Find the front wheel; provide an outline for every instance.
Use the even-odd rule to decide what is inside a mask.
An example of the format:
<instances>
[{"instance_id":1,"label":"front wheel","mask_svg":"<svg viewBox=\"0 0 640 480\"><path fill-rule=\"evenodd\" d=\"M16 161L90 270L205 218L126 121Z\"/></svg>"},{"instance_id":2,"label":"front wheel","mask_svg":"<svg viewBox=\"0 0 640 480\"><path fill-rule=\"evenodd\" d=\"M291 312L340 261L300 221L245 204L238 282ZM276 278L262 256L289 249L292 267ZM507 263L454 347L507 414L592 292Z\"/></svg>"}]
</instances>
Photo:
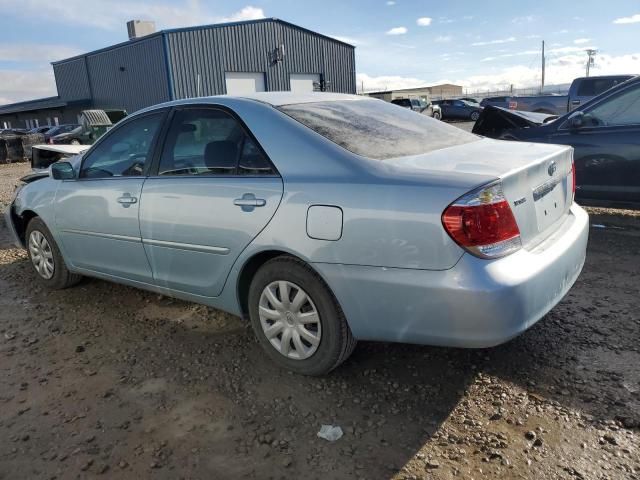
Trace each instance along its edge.
<instances>
[{"instance_id":1,"label":"front wheel","mask_svg":"<svg viewBox=\"0 0 640 480\"><path fill-rule=\"evenodd\" d=\"M346 360L355 347L356 342L352 335L343 313L332 293L319 275L305 263L293 257L281 256L267 262L258 270L251 283L248 302L251 323L259 342L271 359L281 366L300 374L311 375L321 375L329 372Z\"/></svg>"},{"instance_id":2,"label":"front wheel","mask_svg":"<svg viewBox=\"0 0 640 480\"><path fill-rule=\"evenodd\" d=\"M477 121L480 115L480 113L476 111L475 111L471 113L470 118L473 122Z\"/></svg>"},{"instance_id":3,"label":"front wheel","mask_svg":"<svg viewBox=\"0 0 640 480\"><path fill-rule=\"evenodd\" d=\"M75 285L81 280L81 276L70 272L67 268L57 245L51 233L43 221L40 218L36 217L29 222L26 232L26 242L28 256L37 275L38 280L50 289L63 289Z\"/></svg>"},{"instance_id":4,"label":"front wheel","mask_svg":"<svg viewBox=\"0 0 640 480\"><path fill-rule=\"evenodd\" d=\"M441 112L437 111L433 113L433 118L437 120L441 120Z\"/></svg>"}]
</instances>

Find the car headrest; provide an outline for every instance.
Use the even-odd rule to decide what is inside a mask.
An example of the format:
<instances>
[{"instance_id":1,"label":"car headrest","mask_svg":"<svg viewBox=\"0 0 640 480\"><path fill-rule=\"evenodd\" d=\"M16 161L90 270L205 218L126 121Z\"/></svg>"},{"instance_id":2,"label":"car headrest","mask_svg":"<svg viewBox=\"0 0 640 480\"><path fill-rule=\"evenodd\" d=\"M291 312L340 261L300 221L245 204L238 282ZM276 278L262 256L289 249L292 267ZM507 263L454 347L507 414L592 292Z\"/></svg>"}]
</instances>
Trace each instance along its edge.
<instances>
[{"instance_id":1,"label":"car headrest","mask_svg":"<svg viewBox=\"0 0 640 480\"><path fill-rule=\"evenodd\" d=\"M207 168L212 169L219 169L230 170L235 169L238 155L238 146L235 142L224 140L226 141L214 141L207 144L204 153L204 162Z\"/></svg>"}]
</instances>

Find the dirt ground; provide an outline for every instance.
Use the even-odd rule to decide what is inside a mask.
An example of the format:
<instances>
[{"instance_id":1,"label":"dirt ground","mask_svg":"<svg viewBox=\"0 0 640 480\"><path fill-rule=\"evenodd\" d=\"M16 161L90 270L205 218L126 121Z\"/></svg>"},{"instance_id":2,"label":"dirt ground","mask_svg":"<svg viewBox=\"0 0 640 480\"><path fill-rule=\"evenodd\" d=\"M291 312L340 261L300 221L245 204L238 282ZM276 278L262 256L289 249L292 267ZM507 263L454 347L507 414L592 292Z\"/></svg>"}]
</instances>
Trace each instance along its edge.
<instances>
[{"instance_id":1,"label":"dirt ground","mask_svg":"<svg viewBox=\"0 0 640 480\"><path fill-rule=\"evenodd\" d=\"M598 210L593 217L587 262L582 275L566 298L532 329L507 344L491 349L469 350L361 342L347 363L325 378L303 378L279 369L267 360L245 322L212 309L89 278L70 290L49 292L39 286L24 253L8 244L3 227L0 234L0 479L105 478L211 479L215 478L396 479L640 479L640 217L638 213ZM26 165L0 165L0 211L5 207L16 178L27 171ZM315 436L323 424L340 425L345 435L333 444Z\"/></svg>"}]
</instances>

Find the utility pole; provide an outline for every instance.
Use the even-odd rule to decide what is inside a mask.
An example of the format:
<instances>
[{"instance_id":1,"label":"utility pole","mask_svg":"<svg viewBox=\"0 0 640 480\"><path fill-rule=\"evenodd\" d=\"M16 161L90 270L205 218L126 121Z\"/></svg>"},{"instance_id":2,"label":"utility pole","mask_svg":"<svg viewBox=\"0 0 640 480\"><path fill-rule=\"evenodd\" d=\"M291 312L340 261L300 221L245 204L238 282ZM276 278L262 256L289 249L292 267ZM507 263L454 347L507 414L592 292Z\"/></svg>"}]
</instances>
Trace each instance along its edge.
<instances>
[{"instance_id":1,"label":"utility pole","mask_svg":"<svg viewBox=\"0 0 640 480\"><path fill-rule=\"evenodd\" d=\"M545 55L545 42L543 39L542 44L542 56L541 77L541 88L540 93L543 93L544 88L545 84L545 66L546 62Z\"/></svg>"},{"instance_id":2,"label":"utility pole","mask_svg":"<svg viewBox=\"0 0 640 480\"><path fill-rule=\"evenodd\" d=\"M588 56L588 59L586 65L586 77L589 77L590 71L590 67L594 66L595 62L595 56L597 52L597 50L593 49L587 49L586 52Z\"/></svg>"}]
</instances>

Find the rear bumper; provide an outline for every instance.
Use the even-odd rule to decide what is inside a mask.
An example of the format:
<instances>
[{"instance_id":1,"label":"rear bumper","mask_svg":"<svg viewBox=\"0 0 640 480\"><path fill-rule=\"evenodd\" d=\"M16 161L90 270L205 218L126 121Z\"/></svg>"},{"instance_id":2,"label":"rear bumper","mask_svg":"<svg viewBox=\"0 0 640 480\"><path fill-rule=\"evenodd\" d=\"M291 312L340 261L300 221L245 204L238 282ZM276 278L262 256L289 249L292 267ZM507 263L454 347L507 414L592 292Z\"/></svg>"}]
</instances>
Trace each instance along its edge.
<instances>
[{"instance_id":1,"label":"rear bumper","mask_svg":"<svg viewBox=\"0 0 640 480\"><path fill-rule=\"evenodd\" d=\"M12 214L13 208L13 203L6 208L4 215L4 219L6 227L8 231L11 242L18 248L25 248L21 241L15 229L15 226L13 222Z\"/></svg>"},{"instance_id":2,"label":"rear bumper","mask_svg":"<svg viewBox=\"0 0 640 480\"><path fill-rule=\"evenodd\" d=\"M565 222L553 235L531 251L522 250L506 257L492 261L484 260L465 254L452 270L434 271L326 264L314 265L332 288L345 313L354 336L362 340L375 340L462 347L490 347L507 341L531 327L561 300L577 279L584 264L588 237L588 214L574 203Z\"/></svg>"}]
</instances>

